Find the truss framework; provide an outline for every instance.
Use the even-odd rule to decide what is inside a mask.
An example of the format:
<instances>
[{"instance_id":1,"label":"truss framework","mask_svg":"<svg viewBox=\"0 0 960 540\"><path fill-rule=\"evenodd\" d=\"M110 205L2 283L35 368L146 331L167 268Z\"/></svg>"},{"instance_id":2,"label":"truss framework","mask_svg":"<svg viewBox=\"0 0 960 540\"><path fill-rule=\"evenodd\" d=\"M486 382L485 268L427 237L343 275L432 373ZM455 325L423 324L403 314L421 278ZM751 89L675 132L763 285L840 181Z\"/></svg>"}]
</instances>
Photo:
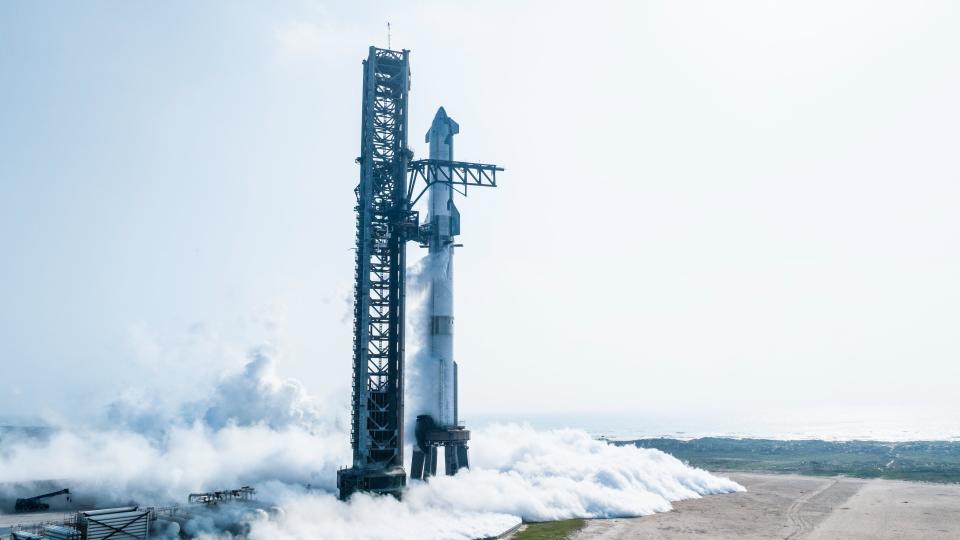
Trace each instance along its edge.
<instances>
[{"instance_id":1,"label":"truss framework","mask_svg":"<svg viewBox=\"0 0 960 540\"><path fill-rule=\"evenodd\" d=\"M409 86L408 51L392 51L371 47L364 68L361 150L361 178L356 191L357 203L354 326L353 410L352 425L353 469L373 472L403 467L403 383L405 250L403 236L396 226L406 214L406 174L409 155L407 148L407 106ZM354 489L364 489L365 485L356 485Z\"/></svg>"},{"instance_id":2,"label":"truss framework","mask_svg":"<svg viewBox=\"0 0 960 540\"><path fill-rule=\"evenodd\" d=\"M496 172L505 170L501 167L490 164L476 163L430 159L412 161L408 164L410 175L407 190L407 198L411 207L426 193L431 185L436 183L449 184L460 193L466 196L468 187L496 187ZM422 187L418 189L417 179L422 180Z\"/></svg>"}]
</instances>

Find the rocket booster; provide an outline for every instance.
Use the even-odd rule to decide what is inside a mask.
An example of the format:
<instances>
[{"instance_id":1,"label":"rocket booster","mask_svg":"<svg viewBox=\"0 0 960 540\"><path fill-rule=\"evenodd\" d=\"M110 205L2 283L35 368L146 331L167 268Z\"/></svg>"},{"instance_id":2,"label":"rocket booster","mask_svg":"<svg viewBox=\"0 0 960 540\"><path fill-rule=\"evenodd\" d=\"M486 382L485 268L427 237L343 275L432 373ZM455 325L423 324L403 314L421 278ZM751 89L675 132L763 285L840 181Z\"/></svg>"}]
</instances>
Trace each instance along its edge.
<instances>
[{"instance_id":1,"label":"rocket booster","mask_svg":"<svg viewBox=\"0 0 960 540\"><path fill-rule=\"evenodd\" d=\"M448 427L457 425L457 383L456 364L453 358L453 253L454 236L459 235L460 221L459 213L454 203L452 186L442 183L433 183L428 190L428 221L431 233L428 249L428 262L430 270L429 317L429 334L427 338L429 354L427 379L436 382L429 386L429 393L423 413L430 415L439 426ZM453 136L459 132L459 125L440 107L425 138L430 148L429 159L453 160Z\"/></svg>"},{"instance_id":2,"label":"rocket booster","mask_svg":"<svg viewBox=\"0 0 960 540\"><path fill-rule=\"evenodd\" d=\"M454 203L452 182L466 186L465 174L476 175L478 185L496 186L494 173L503 169L491 165L454 162L453 138L459 131L459 125L440 107L425 138L429 146L429 166L426 170L427 196L426 218L417 233L420 244L429 248L423 264L427 289L426 307L427 326L422 332L424 347L418 358L418 398L415 433L417 444L414 448L410 474L412 479L424 480L437 474L438 448L442 446L446 475L452 475L469 466L469 432L458 417L457 364L454 360L453 262L455 239L460 233L460 215ZM453 176L454 169L459 177Z\"/></svg>"}]
</instances>

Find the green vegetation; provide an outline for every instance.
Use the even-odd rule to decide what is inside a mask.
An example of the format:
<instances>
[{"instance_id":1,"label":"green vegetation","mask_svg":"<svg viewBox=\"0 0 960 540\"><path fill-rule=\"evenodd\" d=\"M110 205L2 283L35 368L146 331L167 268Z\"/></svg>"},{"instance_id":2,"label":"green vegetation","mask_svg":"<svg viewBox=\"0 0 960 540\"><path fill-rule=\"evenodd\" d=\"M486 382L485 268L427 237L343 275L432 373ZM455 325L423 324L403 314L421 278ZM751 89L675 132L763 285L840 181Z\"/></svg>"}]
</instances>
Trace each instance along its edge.
<instances>
[{"instance_id":1,"label":"green vegetation","mask_svg":"<svg viewBox=\"0 0 960 540\"><path fill-rule=\"evenodd\" d=\"M960 482L960 442L921 442L835 441L810 440L784 441L760 439L703 438L686 441L663 438L613 442L618 445L632 445L642 448L655 448L668 453L694 466L711 470L776 472L826 476L841 475L864 478L881 478L949 483Z\"/></svg>"},{"instance_id":2,"label":"green vegetation","mask_svg":"<svg viewBox=\"0 0 960 540\"><path fill-rule=\"evenodd\" d=\"M531 523L526 528L515 536L515 540L556 540L567 539L575 532L584 527L586 523L584 519L571 519L562 521Z\"/></svg>"}]
</instances>

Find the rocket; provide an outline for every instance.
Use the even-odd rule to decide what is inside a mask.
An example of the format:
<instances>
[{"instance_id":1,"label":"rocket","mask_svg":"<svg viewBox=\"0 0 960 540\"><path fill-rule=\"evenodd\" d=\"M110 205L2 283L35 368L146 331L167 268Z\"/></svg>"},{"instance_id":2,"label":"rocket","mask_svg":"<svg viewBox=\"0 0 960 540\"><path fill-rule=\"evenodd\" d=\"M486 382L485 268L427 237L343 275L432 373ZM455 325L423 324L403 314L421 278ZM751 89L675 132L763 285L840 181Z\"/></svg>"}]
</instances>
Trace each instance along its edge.
<instances>
[{"instance_id":1,"label":"rocket","mask_svg":"<svg viewBox=\"0 0 960 540\"><path fill-rule=\"evenodd\" d=\"M430 185L428 193L428 219L430 234L428 249L430 272L428 308L429 328L426 338L431 360L429 379L437 383L431 387L425 413L431 415L438 427L448 428L457 425L457 368L453 356L454 315L453 292L453 273L454 237L459 235L460 216L453 199L454 192L450 184L437 182ZM459 125L447 115L442 106L437 112L426 135L430 159L453 161L453 138L459 131Z\"/></svg>"},{"instance_id":2,"label":"rocket","mask_svg":"<svg viewBox=\"0 0 960 540\"><path fill-rule=\"evenodd\" d=\"M440 182L432 176L428 176L428 195L425 244L428 249L426 261L429 279L427 305L428 328L424 332L426 359L421 368L421 408L417 417L415 433L416 442L411 465L411 478L422 480L437 474L438 448L444 447L444 473L451 475L468 466L468 444L471 433L461 425L458 416L458 370L453 354L454 321L453 300L453 261L455 238L460 232L460 216L453 199L454 191L450 183ZM453 161L453 136L459 132L459 125L447 115L442 106L438 111L426 136L430 149L429 156L431 160ZM440 175L450 178L449 171L440 170Z\"/></svg>"}]
</instances>

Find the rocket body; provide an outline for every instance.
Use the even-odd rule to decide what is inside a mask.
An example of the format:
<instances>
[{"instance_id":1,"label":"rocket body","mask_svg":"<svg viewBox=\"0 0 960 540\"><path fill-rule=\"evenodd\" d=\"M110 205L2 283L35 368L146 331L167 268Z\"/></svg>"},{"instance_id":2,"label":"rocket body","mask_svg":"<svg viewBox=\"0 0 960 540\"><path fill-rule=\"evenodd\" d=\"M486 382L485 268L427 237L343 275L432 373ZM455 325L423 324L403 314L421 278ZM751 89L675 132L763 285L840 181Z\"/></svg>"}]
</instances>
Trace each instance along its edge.
<instances>
[{"instance_id":1,"label":"rocket body","mask_svg":"<svg viewBox=\"0 0 960 540\"><path fill-rule=\"evenodd\" d=\"M429 414L439 426L448 427L457 425L457 376L453 353L454 315L453 306L453 273L454 237L459 234L459 213L454 205L452 188L449 184L433 183L428 190L428 221L431 233L428 249L428 261L430 272L428 307L429 323L427 342L430 357L427 363L427 378L435 383L429 385L424 414ZM453 160L453 136L459 132L459 125L446 115L442 106L438 111L427 134L426 139L430 146L429 159Z\"/></svg>"}]
</instances>

